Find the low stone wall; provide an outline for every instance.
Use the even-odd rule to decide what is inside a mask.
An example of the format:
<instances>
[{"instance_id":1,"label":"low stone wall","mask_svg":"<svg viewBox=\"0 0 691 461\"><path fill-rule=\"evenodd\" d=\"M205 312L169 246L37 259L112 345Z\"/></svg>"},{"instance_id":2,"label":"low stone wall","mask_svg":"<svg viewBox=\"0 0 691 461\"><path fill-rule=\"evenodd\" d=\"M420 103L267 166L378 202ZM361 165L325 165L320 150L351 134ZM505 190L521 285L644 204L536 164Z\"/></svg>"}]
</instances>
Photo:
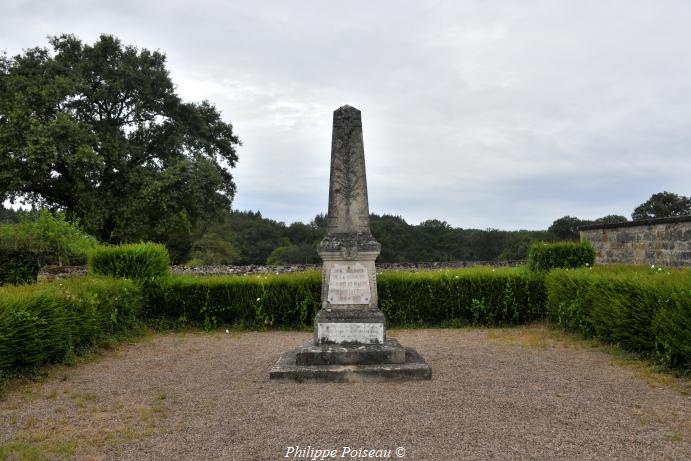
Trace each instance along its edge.
<instances>
[{"instance_id":1,"label":"low stone wall","mask_svg":"<svg viewBox=\"0 0 691 461\"><path fill-rule=\"evenodd\" d=\"M665 218L609 224L596 224L579 227L581 240L588 239L593 245L596 250L596 263L620 263L651 264L673 267L691 266L691 216Z\"/></svg>"},{"instance_id":2,"label":"low stone wall","mask_svg":"<svg viewBox=\"0 0 691 461\"><path fill-rule=\"evenodd\" d=\"M191 267L176 265L172 267L172 272L176 274L211 275L238 275L260 273L281 273L296 272L308 270L321 270L322 266L313 264L297 264L293 265L257 265L235 266L226 265L222 266L207 266ZM402 271L437 270L439 269L471 267L483 265L497 267L512 267L524 264L526 261L454 261L452 262L391 263L377 263L376 268L381 271L385 270ZM48 266L43 268L39 274L40 280L50 280L61 277L81 276L87 274L87 266Z\"/></svg>"},{"instance_id":3,"label":"low stone wall","mask_svg":"<svg viewBox=\"0 0 691 461\"><path fill-rule=\"evenodd\" d=\"M302 271L309 270L321 270L322 264L301 264L299 265L259 265L237 266L202 266L198 267L174 266L172 269L174 273L184 273L200 275L215 275L265 273L271 272L276 273L281 273ZM523 264L526 261L453 261L451 262L432 262L410 263L376 263L377 270L382 271L412 271L470 267L484 265L496 267L511 267Z\"/></svg>"}]
</instances>

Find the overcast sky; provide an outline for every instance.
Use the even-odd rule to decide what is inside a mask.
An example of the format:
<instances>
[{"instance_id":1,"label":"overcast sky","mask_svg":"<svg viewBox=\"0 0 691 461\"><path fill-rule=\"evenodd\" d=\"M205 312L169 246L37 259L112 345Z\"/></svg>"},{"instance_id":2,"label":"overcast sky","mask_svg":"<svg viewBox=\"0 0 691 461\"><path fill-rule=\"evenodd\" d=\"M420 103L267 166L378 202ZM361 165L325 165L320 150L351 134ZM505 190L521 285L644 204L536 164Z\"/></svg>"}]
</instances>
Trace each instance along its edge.
<instances>
[{"instance_id":1,"label":"overcast sky","mask_svg":"<svg viewBox=\"0 0 691 461\"><path fill-rule=\"evenodd\" d=\"M2 0L0 19L0 49L13 56L33 46L48 46L46 36L71 33L90 43L102 33L114 34L126 44L164 52L178 93L187 101L212 100L243 141L234 175L238 190L233 207L261 211L265 217L287 222L308 221L327 208L332 111L346 103L362 110L370 211L403 216L411 224L435 217L462 228L544 229L564 214L592 219L609 214L629 215L637 205L663 190L691 196L691 1L579 1L356 1L162 1L122 0L114 1Z\"/></svg>"}]
</instances>

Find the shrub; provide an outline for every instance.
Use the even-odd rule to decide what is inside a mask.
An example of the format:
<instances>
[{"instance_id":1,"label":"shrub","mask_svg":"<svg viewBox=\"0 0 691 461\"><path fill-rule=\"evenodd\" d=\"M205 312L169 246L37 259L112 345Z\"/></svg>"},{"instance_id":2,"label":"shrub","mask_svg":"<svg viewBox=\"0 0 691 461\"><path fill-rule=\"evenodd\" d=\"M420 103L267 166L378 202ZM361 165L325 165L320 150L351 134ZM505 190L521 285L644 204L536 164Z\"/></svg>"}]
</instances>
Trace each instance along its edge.
<instances>
[{"instance_id":1,"label":"shrub","mask_svg":"<svg viewBox=\"0 0 691 461\"><path fill-rule=\"evenodd\" d=\"M545 291L541 278L518 269L473 268L441 272L385 272L378 277L379 306L384 312L390 325L462 323L487 325L521 323L544 316ZM317 270L291 274L248 276L170 276L148 281L144 284L149 316L168 317L178 320L201 322L209 328L221 323L257 326L303 327L311 325L320 306L321 276Z\"/></svg>"},{"instance_id":2,"label":"shrub","mask_svg":"<svg viewBox=\"0 0 691 461\"><path fill-rule=\"evenodd\" d=\"M687 368L691 363L691 270L653 270L643 267L607 266L593 269L579 269L575 270L557 269L547 274L545 282L548 295L547 309L550 319L562 327L618 344L624 349L651 357L670 367Z\"/></svg>"},{"instance_id":3,"label":"shrub","mask_svg":"<svg viewBox=\"0 0 691 461\"><path fill-rule=\"evenodd\" d=\"M21 222L14 224L0 224L0 285L7 283L28 283L35 282L41 266L45 264L80 264L86 261L86 251L96 245L96 239L82 232L78 222L72 223L66 221L64 213L53 214L46 210L41 210L37 212L23 213Z\"/></svg>"},{"instance_id":4,"label":"shrub","mask_svg":"<svg viewBox=\"0 0 691 461\"><path fill-rule=\"evenodd\" d=\"M12 284L35 283L42 264L43 255L29 248L15 247L0 240L0 286L7 284Z\"/></svg>"},{"instance_id":5,"label":"shrub","mask_svg":"<svg viewBox=\"0 0 691 461\"><path fill-rule=\"evenodd\" d=\"M75 279L70 279L57 283L0 288L0 373L34 367L43 363L68 360L83 347L99 344L112 335L129 332L138 326L137 320L142 307L141 291L132 281L93 277Z\"/></svg>"},{"instance_id":6,"label":"shrub","mask_svg":"<svg viewBox=\"0 0 691 461\"><path fill-rule=\"evenodd\" d=\"M94 274L135 279L143 279L165 275L169 273L170 257L168 252L164 245L150 242L144 243L112 245L104 245L96 247L89 252L88 259L90 272Z\"/></svg>"},{"instance_id":7,"label":"shrub","mask_svg":"<svg viewBox=\"0 0 691 461\"><path fill-rule=\"evenodd\" d=\"M566 241L551 243L538 242L531 245L528 256L527 265L530 271L547 271L554 268L574 268L593 265L595 258L595 252L589 241L577 242Z\"/></svg>"},{"instance_id":8,"label":"shrub","mask_svg":"<svg viewBox=\"0 0 691 461\"><path fill-rule=\"evenodd\" d=\"M519 324L543 317L545 296L544 286L541 278L522 269L475 267L475 268L433 272L384 272L378 276L378 287L379 305L391 325L438 325L446 323L459 324L490 325Z\"/></svg>"},{"instance_id":9,"label":"shrub","mask_svg":"<svg viewBox=\"0 0 691 461\"><path fill-rule=\"evenodd\" d=\"M23 213L19 224L0 224L0 241L4 242L4 247L11 247L26 250L41 255L41 264L58 265L81 264L85 263L88 250L96 246L97 242L95 238L82 231L78 220L71 222L66 220L65 214L61 212L53 213L45 209L34 212Z\"/></svg>"},{"instance_id":10,"label":"shrub","mask_svg":"<svg viewBox=\"0 0 691 461\"><path fill-rule=\"evenodd\" d=\"M147 310L147 315L154 318L165 317L185 322L187 321L203 323L206 328L212 328L220 323L244 325L250 327L303 327L311 324L320 306L321 274L315 271L275 275L237 276L205 276L201 277L188 275L162 277L144 282Z\"/></svg>"}]
</instances>

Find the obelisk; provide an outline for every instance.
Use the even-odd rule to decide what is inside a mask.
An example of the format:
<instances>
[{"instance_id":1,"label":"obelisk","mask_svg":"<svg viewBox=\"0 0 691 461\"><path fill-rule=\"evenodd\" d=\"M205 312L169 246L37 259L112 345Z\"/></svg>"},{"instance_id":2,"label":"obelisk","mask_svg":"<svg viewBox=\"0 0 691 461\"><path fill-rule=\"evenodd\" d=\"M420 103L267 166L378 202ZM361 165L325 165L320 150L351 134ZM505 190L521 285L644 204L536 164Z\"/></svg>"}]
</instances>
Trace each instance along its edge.
<instances>
[{"instance_id":1,"label":"obelisk","mask_svg":"<svg viewBox=\"0 0 691 461\"><path fill-rule=\"evenodd\" d=\"M347 105L336 110L333 115L329 197L327 221L327 234L318 246L318 252L323 261L322 278L321 307L315 318L314 338L299 347L285 352L270 371L270 378L275 380L336 382L357 381L422 380L431 379L431 368L414 349L402 346L394 339L386 337L386 320L378 305L375 259L379 255L381 247L371 234L369 223L369 212L361 117L360 111Z\"/></svg>"},{"instance_id":2,"label":"obelisk","mask_svg":"<svg viewBox=\"0 0 691 461\"><path fill-rule=\"evenodd\" d=\"M315 344L334 343L383 344L385 340L385 317L378 307L375 260L382 248L371 234L369 223L369 212L361 113L353 107L347 105L335 110L333 119L329 197L327 221L327 234L318 247L318 253L323 260L321 309L315 319Z\"/></svg>"}]
</instances>

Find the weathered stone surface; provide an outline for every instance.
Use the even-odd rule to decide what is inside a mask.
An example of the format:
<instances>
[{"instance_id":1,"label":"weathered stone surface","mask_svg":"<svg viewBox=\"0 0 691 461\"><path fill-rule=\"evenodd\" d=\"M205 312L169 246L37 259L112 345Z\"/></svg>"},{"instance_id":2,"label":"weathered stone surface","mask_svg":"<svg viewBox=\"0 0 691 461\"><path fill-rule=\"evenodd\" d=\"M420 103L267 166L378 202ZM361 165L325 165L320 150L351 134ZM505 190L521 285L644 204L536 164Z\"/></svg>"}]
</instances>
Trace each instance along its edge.
<instances>
[{"instance_id":1,"label":"weathered stone surface","mask_svg":"<svg viewBox=\"0 0 691 461\"><path fill-rule=\"evenodd\" d=\"M333 265L330 272L327 299L330 304L335 305L366 304L370 304L371 290L368 271L363 264L356 262L338 262Z\"/></svg>"},{"instance_id":2,"label":"weathered stone surface","mask_svg":"<svg viewBox=\"0 0 691 461\"><path fill-rule=\"evenodd\" d=\"M355 259L357 256L357 252L373 252L380 253L381 246L370 233L358 232L360 233L346 233L330 234L324 237L318 248L318 252L333 252L341 254L344 259Z\"/></svg>"},{"instance_id":3,"label":"weathered stone surface","mask_svg":"<svg viewBox=\"0 0 691 461\"><path fill-rule=\"evenodd\" d=\"M580 227L581 239L588 239L594 246L596 253L596 263L619 263L652 264L673 267L690 266L691 262L685 256L691 248L691 216L676 217L611 224L597 224Z\"/></svg>"},{"instance_id":4,"label":"weathered stone surface","mask_svg":"<svg viewBox=\"0 0 691 461\"><path fill-rule=\"evenodd\" d=\"M329 308L321 309L315 317L315 323L314 340L315 344L340 344L344 343L363 344L383 344L385 340L386 322L384 314L378 309L351 307L345 308Z\"/></svg>"},{"instance_id":5,"label":"weathered stone surface","mask_svg":"<svg viewBox=\"0 0 691 461\"><path fill-rule=\"evenodd\" d=\"M375 260L382 248L370 233L369 214L361 114L357 109L346 105L334 111L333 124L327 234L318 247L318 252L323 261L322 278L322 308L315 321L315 343L341 343L382 344L385 339L385 323L378 309ZM347 311L349 316L361 317L354 320L340 320L328 312L338 310ZM379 313L383 321L370 322L364 319L370 315L367 311Z\"/></svg>"},{"instance_id":6,"label":"weathered stone surface","mask_svg":"<svg viewBox=\"0 0 691 461\"><path fill-rule=\"evenodd\" d=\"M370 345L359 345L354 347L350 347L342 345L316 345L311 341L304 344L296 353L296 365L364 365L392 363L404 363L406 355L405 350L395 339L388 339L384 344Z\"/></svg>"},{"instance_id":7,"label":"weathered stone surface","mask_svg":"<svg viewBox=\"0 0 691 461\"><path fill-rule=\"evenodd\" d=\"M327 228L328 234L370 234L368 202L361 115L360 111L350 106L346 105L334 111L333 122L331 161L328 216L327 214Z\"/></svg>"},{"instance_id":8,"label":"weathered stone surface","mask_svg":"<svg viewBox=\"0 0 691 461\"><path fill-rule=\"evenodd\" d=\"M314 341L285 353L270 372L271 379L302 381L350 381L431 379L431 370L429 366L413 349L403 348L394 340L386 340L386 320L378 305L375 259L379 255L381 247L371 234L369 224L369 214L362 133L361 113L351 106L343 106L334 112L327 234L318 247L318 252L323 261L322 276L322 306L315 318Z\"/></svg>"},{"instance_id":9,"label":"weathered stone surface","mask_svg":"<svg viewBox=\"0 0 691 461\"><path fill-rule=\"evenodd\" d=\"M432 376L432 370L420 355L413 348L405 348L406 357L404 363L389 363L362 365L298 365L295 360L300 347L285 352L270 371L270 379L300 382L352 382L429 380Z\"/></svg>"}]
</instances>

